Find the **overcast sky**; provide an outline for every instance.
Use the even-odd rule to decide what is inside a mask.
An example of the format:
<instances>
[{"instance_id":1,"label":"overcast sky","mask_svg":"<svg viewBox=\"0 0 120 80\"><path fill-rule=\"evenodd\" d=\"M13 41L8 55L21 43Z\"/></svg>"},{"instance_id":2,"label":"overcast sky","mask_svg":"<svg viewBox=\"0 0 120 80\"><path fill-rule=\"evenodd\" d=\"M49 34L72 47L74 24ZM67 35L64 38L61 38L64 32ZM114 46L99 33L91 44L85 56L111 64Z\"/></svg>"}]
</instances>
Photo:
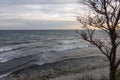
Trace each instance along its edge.
<instances>
[{"instance_id":1,"label":"overcast sky","mask_svg":"<svg viewBox=\"0 0 120 80\"><path fill-rule=\"evenodd\" d=\"M86 14L86 10L83 5L78 4L78 0L0 0L0 30L7 29L40 29L79 29L80 27L79 22L76 21L76 16Z\"/></svg>"}]
</instances>

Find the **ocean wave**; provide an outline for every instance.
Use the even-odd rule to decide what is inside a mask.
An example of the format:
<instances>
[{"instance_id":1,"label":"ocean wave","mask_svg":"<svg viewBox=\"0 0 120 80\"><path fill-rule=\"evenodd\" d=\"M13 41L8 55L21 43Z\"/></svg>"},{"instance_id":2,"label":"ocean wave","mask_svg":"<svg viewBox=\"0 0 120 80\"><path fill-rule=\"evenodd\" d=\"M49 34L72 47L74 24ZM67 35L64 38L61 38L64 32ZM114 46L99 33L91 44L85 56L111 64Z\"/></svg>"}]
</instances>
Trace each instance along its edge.
<instances>
[{"instance_id":1,"label":"ocean wave","mask_svg":"<svg viewBox=\"0 0 120 80\"><path fill-rule=\"evenodd\" d=\"M59 43L62 44L72 44L79 43L83 40L79 39L68 39L64 40L60 40Z\"/></svg>"},{"instance_id":2,"label":"ocean wave","mask_svg":"<svg viewBox=\"0 0 120 80\"><path fill-rule=\"evenodd\" d=\"M10 47L1 47L0 50L0 52L8 51L14 49Z\"/></svg>"},{"instance_id":3,"label":"ocean wave","mask_svg":"<svg viewBox=\"0 0 120 80\"><path fill-rule=\"evenodd\" d=\"M13 45L24 44L28 44L32 42L12 42L14 43L9 43L9 45Z\"/></svg>"},{"instance_id":4,"label":"ocean wave","mask_svg":"<svg viewBox=\"0 0 120 80\"><path fill-rule=\"evenodd\" d=\"M3 46L5 47L0 47L0 53L4 52L11 51L19 49L25 48L25 46Z\"/></svg>"},{"instance_id":5,"label":"ocean wave","mask_svg":"<svg viewBox=\"0 0 120 80\"><path fill-rule=\"evenodd\" d=\"M55 52L60 51L64 51L72 49L81 48L85 48L89 47L87 43L83 42L79 42L79 39L77 42L75 39L71 40L69 38L68 42L65 42L65 44L58 44L59 42L58 43L56 42L57 41L47 42L43 44L43 42L38 42L27 44L21 44L8 46L0 47L0 62L6 62L15 58L18 58L28 56L33 54L37 54L42 52L46 52L55 51Z\"/></svg>"},{"instance_id":6,"label":"ocean wave","mask_svg":"<svg viewBox=\"0 0 120 80\"><path fill-rule=\"evenodd\" d=\"M0 62L3 62L1 63L6 62L8 61L16 58L25 57L30 55L37 54L44 52L50 51L48 47L44 48L46 47L42 47L38 46L39 47L27 47L19 49L13 50L12 49L8 51L1 52L0 55Z\"/></svg>"},{"instance_id":7,"label":"ocean wave","mask_svg":"<svg viewBox=\"0 0 120 80\"><path fill-rule=\"evenodd\" d=\"M90 47L86 44L87 45L83 44L85 45L75 44L71 44L73 45L68 44L66 45L60 45L54 46L53 51L63 51L72 49L81 48L85 48Z\"/></svg>"},{"instance_id":8,"label":"ocean wave","mask_svg":"<svg viewBox=\"0 0 120 80\"><path fill-rule=\"evenodd\" d=\"M39 47L35 46L37 47L32 47L24 48L20 49L12 50L14 48L9 48L5 50L9 50L11 51L4 52L0 54L0 62L6 62L13 59L27 56L35 54L37 54L49 52L53 51L56 52L60 51L64 51L72 49L81 48L86 48L89 46L87 45L78 45L72 44L74 45L58 45L51 47L45 47L37 46ZM43 55L41 58L44 62L48 59L47 58L46 59L44 54ZM52 58L50 55L49 58Z\"/></svg>"},{"instance_id":9,"label":"ocean wave","mask_svg":"<svg viewBox=\"0 0 120 80\"><path fill-rule=\"evenodd\" d=\"M61 58L62 58L63 55L54 51L55 52L52 51L48 51L50 52L46 52L40 55L39 59L34 63L38 65L43 65L43 64L55 62L59 60Z\"/></svg>"},{"instance_id":10,"label":"ocean wave","mask_svg":"<svg viewBox=\"0 0 120 80\"><path fill-rule=\"evenodd\" d=\"M16 44L14 44L6 46L0 47L0 53L3 52L11 51L20 49L25 48L35 48L40 47L38 48L46 46L44 45L40 42L34 42L32 43L27 44L29 43Z\"/></svg>"}]
</instances>

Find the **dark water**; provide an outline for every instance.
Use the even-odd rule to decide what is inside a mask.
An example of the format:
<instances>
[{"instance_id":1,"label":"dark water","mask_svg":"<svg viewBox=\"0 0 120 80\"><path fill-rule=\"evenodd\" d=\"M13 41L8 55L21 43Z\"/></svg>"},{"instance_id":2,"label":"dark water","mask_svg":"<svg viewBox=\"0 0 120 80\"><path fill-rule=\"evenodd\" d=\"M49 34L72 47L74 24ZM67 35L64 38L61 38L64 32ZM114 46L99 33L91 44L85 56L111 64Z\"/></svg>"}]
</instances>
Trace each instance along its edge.
<instances>
[{"instance_id":1,"label":"dark water","mask_svg":"<svg viewBox=\"0 0 120 80\"><path fill-rule=\"evenodd\" d=\"M84 44L84 41L78 37L75 31L73 30L5 30L7 31L4 30L0 31L0 62L6 62L15 58L18 58L27 56L35 54L43 53L52 51L64 51L77 48L81 48L88 47L88 45Z\"/></svg>"},{"instance_id":2,"label":"dark water","mask_svg":"<svg viewBox=\"0 0 120 80\"><path fill-rule=\"evenodd\" d=\"M85 56L84 53L79 54L79 56L74 55L75 52L79 53L78 51L82 50L79 48L85 48L87 50L88 47L92 47L89 43L80 38L76 32L77 31L71 30L0 30L0 80L1 80L2 77L6 76L11 73L22 69L27 68L30 66L38 65L41 66L44 64L57 62L62 61L63 61L66 59L71 59L75 57L79 57ZM106 39L106 35L102 32L101 34L101 31L96 31L97 34L93 37L98 38L100 38L104 40ZM102 37L105 36L105 39ZM82 32L81 30L80 32ZM75 48L76 50L74 50ZM88 57L88 54L87 55Z\"/></svg>"},{"instance_id":3,"label":"dark water","mask_svg":"<svg viewBox=\"0 0 120 80\"><path fill-rule=\"evenodd\" d=\"M61 39L72 37L75 37L75 33L76 35L75 31L64 31L60 30L62 31L56 30L4 30L0 31L0 46L10 45L19 44L25 43L29 43L45 40L56 39L60 38L58 39L62 38Z\"/></svg>"}]
</instances>

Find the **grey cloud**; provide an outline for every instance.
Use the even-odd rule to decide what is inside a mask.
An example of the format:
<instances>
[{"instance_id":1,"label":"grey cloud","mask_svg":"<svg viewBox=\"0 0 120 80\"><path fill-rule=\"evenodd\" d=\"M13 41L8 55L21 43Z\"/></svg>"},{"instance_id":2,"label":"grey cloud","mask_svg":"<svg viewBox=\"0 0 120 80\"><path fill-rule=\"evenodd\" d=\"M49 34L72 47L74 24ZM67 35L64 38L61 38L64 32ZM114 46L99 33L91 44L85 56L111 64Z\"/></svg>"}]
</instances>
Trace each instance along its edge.
<instances>
[{"instance_id":1,"label":"grey cloud","mask_svg":"<svg viewBox=\"0 0 120 80\"><path fill-rule=\"evenodd\" d=\"M80 8L75 4L77 0L0 0L0 23L2 26L0 25L0 29L62 29L69 28L66 26L77 25L79 24L75 21L72 21L73 18L78 12ZM4 23L8 23L12 25L14 26L12 26L4 25ZM33 19L29 19L32 17L33 18L40 18L37 20ZM39 7L33 7L35 4L35 6L39 5ZM25 6L27 5L31 5L31 7L29 6ZM57 22L56 18L59 19ZM45 16L45 20L44 18ZM22 24L24 25L21 25Z\"/></svg>"},{"instance_id":2,"label":"grey cloud","mask_svg":"<svg viewBox=\"0 0 120 80\"><path fill-rule=\"evenodd\" d=\"M22 22L18 20L15 22L11 20L12 25L13 24L16 23L14 24L19 23L16 27L16 25L14 26L6 26L6 23L5 26L3 25L1 26L0 24L0 31L2 29L6 29L4 30L9 29L69 29L68 25L69 26L74 25L78 25L78 23L74 21L22 21ZM7 24L8 22L11 23L9 21L6 21ZM19 25L20 23L24 25ZM5 23L4 21L1 23Z\"/></svg>"},{"instance_id":3,"label":"grey cloud","mask_svg":"<svg viewBox=\"0 0 120 80\"><path fill-rule=\"evenodd\" d=\"M0 4L3 5L15 5L28 4L66 4L69 3L67 4L71 3L75 3L79 1L77 0L0 0Z\"/></svg>"},{"instance_id":4,"label":"grey cloud","mask_svg":"<svg viewBox=\"0 0 120 80\"><path fill-rule=\"evenodd\" d=\"M12 19L14 18L19 19L23 18L20 16L23 15L27 16L27 14L32 16L35 17L38 15L42 17L46 17L47 16L53 18L51 17L58 16L56 17L61 19L65 18L69 18L67 17L71 18L75 17L78 12L79 12L80 6L81 5L71 4L66 4L62 5L58 4L60 5L31 5L17 6L3 7L2 10L0 8L0 15L1 19ZM35 6L36 6L39 8L31 8Z\"/></svg>"}]
</instances>

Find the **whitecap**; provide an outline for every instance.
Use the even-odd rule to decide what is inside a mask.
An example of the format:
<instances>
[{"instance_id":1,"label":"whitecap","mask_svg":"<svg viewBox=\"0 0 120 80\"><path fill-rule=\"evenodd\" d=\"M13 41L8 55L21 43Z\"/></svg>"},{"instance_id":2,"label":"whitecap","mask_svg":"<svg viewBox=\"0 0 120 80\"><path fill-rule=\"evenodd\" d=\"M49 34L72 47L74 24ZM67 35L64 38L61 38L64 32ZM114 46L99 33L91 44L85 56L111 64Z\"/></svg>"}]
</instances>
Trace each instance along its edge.
<instances>
[{"instance_id":1,"label":"whitecap","mask_svg":"<svg viewBox=\"0 0 120 80\"><path fill-rule=\"evenodd\" d=\"M87 48L89 46L86 44L83 45L79 44L69 44L65 45L60 45L54 46L53 51L63 51L72 49L81 48Z\"/></svg>"},{"instance_id":2,"label":"whitecap","mask_svg":"<svg viewBox=\"0 0 120 80\"><path fill-rule=\"evenodd\" d=\"M1 47L0 50L0 52L12 50L14 48L8 47Z\"/></svg>"},{"instance_id":3,"label":"whitecap","mask_svg":"<svg viewBox=\"0 0 120 80\"><path fill-rule=\"evenodd\" d=\"M64 44L74 44L82 42L84 40L78 39L67 39L63 40L60 40L59 43Z\"/></svg>"}]
</instances>

